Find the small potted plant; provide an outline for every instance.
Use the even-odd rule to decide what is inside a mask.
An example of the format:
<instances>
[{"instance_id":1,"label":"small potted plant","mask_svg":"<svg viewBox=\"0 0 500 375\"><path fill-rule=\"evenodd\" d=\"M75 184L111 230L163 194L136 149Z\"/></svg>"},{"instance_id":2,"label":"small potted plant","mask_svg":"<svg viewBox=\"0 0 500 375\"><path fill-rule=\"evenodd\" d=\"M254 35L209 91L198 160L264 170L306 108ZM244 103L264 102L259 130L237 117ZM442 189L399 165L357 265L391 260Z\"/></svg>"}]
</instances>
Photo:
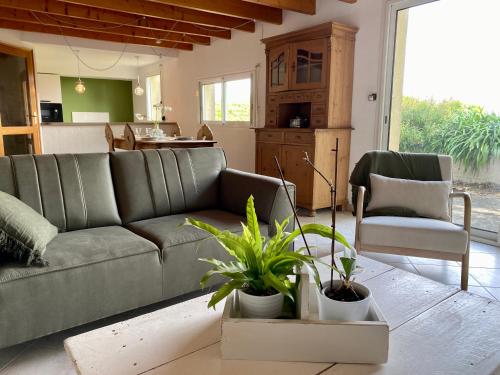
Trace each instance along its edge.
<instances>
[{"instance_id":1,"label":"small potted plant","mask_svg":"<svg viewBox=\"0 0 500 375\"><path fill-rule=\"evenodd\" d=\"M347 241L340 242L344 245L344 254L340 259L343 268L338 267L335 258L335 240L331 240L331 270L330 279L327 285L317 290L317 295L320 320L328 320L359 321L366 320L371 303L372 296L370 290L366 287L353 281L354 276L362 271L357 265L356 252ZM333 177L333 181L329 180L324 173L318 170L306 152L303 160L329 185L331 196L331 209L332 221L331 228L332 232L336 232L336 188L337 182L338 160L339 141L337 137L335 149L332 150L335 154ZM278 162L276 163L284 184L283 174ZM334 280L334 271L339 275L339 280ZM300 227L300 221L296 215L296 219Z\"/></svg>"},{"instance_id":2,"label":"small potted plant","mask_svg":"<svg viewBox=\"0 0 500 375\"><path fill-rule=\"evenodd\" d=\"M331 278L327 285L320 290L317 290L317 294L320 320L362 321L366 320L371 302L371 291L365 286L353 281L353 277L362 270L356 266L356 252L350 245L345 247L344 256L340 257L342 268L338 268L334 264L333 269L339 274L339 280L335 280Z\"/></svg>"},{"instance_id":3,"label":"small potted plant","mask_svg":"<svg viewBox=\"0 0 500 375\"><path fill-rule=\"evenodd\" d=\"M246 224L242 224L242 234L238 235L228 231L221 231L210 225L191 218L186 219L186 225L190 225L205 231L213 236L232 259L226 262L215 259L199 259L214 266L202 278L200 282L202 288L213 275L220 275L225 277L229 280L211 297L207 307L213 307L233 291L238 289L239 304L242 317L253 318L276 318L282 313L284 298L295 301L295 286L289 277L297 274L304 265L311 270L318 285L320 284L318 272L313 261L316 259L309 255L302 254L302 248L295 252L290 250L293 240L303 232L332 238L332 228L318 224L307 224L289 234L285 232L289 219L284 220L281 224L276 222L276 233L272 238L267 239L261 235L258 221L254 206L254 200L251 195L247 201L246 212L247 216ZM335 235L337 239L344 241L343 237Z\"/></svg>"}]
</instances>

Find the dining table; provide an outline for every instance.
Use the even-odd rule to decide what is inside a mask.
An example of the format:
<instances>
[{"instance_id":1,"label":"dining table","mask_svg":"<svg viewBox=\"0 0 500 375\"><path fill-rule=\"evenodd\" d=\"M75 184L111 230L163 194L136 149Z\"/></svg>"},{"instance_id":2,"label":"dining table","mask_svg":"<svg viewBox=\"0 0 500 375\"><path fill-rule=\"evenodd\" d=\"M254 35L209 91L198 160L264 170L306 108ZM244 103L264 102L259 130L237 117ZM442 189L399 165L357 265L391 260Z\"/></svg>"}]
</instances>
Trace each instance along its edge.
<instances>
[{"instance_id":1,"label":"dining table","mask_svg":"<svg viewBox=\"0 0 500 375\"><path fill-rule=\"evenodd\" d=\"M212 147L217 143L217 141L211 140L183 139L177 139L173 137L149 138L143 137L135 137L135 149L150 149L173 148L189 148ZM125 137L121 136L119 137L115 137L113 141L115 149L128 149L129 147Z\"/></svg>"}]
</instances>

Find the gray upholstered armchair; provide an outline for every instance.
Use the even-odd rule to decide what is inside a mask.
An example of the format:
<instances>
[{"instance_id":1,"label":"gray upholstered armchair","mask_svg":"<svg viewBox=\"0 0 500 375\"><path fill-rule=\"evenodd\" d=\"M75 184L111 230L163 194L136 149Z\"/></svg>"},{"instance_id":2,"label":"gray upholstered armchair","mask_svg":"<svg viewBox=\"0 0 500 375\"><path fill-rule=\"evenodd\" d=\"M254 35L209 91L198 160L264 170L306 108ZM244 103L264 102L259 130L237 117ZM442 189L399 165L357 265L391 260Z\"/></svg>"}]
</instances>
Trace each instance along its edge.
<instances>
[{"instance_id":1,"label":"gray upholstered armchair","mask_svg":"<svg viewBox=\"0 0 500 375\"><path fill-rule=\"evenodd\" d=\"M464 199L464 220L463 225L455 225L451 221L426 218L422 217L382 216L368 216L365 211L367 190L365 186L352 186L357 195L353 203L356 208L356 216L355 248L359 251L387 253L411 256L458 261L462 264L461 280L461 290L467 290L468 284L469 253L471 221L471 204L470 195L465 192L451 192L448 203L451 217L451 199L456 198ZM452 157L438 155L440 173L443 181L452 181ZM400 177L392 175L388 177ZM351 184L353 179L351 175Z\"/></svg>"}]
</instances>

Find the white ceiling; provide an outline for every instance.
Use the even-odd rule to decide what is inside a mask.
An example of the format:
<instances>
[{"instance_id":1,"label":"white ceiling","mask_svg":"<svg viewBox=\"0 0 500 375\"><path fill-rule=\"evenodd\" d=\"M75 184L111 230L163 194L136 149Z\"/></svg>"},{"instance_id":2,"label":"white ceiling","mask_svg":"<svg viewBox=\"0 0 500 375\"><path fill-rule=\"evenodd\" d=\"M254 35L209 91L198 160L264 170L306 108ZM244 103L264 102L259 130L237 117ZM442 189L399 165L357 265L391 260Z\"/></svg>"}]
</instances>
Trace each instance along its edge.
<instances>
[{"instance_id":1,"label":"white ceiling","mask_svg":"<svg viewBox=\"0 0 500 375\"><path fill-rule=\"evenodd\" d=\"M96 69L90 69L84 64L80 64L81 77L136 78L139 68L159 62L160 54L163 59L177 57L177 51L155 48L148 46L128 45L77 38L68 38L64 40L61 36L24 32L21 37L23 41L34 49L36 69L38 73L51 73L63 75L77 75L77 60L74 54L68 46L68 42L74 50L78 50L80 58L88 65ZM114 65L118 58L118 63L111 69L104 71L100 70ZM139 55L139 64L135 57ZM125 47L125 52L120 56Z\"/></svg>"},{"instance_id":2,"label":"white ceiling","mask_svg":"<svg viewBox=\"0 0 500 375\"><path fill-rule=\"evenodd\" d=\"M121 51L114 51L76 47L72 47L73 51L78 51L80 58L87 64L93 67L101 69L114 64L121 55ZM67 45L62 46L56 45L36 43L32 43L36 53L37 59L47 61L51 61L64 60L69 62L73 60L76 65L76 58L74 54ZM121 67L131 67L136 68L152 64L159 61L159 57L155 55L148 55L125 51L117 64ZM136 56L140 57L137 63Z\"/></svg>"}]
</instances>

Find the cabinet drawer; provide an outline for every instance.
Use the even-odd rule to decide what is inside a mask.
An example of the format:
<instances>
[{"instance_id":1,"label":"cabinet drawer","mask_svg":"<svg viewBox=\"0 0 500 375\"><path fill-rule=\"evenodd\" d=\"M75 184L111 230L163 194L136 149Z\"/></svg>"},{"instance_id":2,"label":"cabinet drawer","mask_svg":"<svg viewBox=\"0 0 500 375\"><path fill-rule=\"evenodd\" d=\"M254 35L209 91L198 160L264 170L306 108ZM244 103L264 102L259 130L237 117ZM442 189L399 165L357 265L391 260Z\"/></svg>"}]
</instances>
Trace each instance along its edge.
<instances>
[{"instance_id":1,"label":"cabinet drawer","mask_svg":"<svg viewBox=\"0 0 500 375\"><path fill-rule=\"evenodd\" d=\"M277 107L275 106L268 106L267 108L266 115L271 117L276 116L277 111Z\"/></svg>"},{"instance_id":2,"label":"cabinet drawer","mask_svg":"<svg viewBox=\"0 0 500 375\"><path fill-rule=\"evenodd\" d=\"M312 132L286 132L285 135L285 143L300 144L310 144L314 143L314 133Z\"/></svg>"},{"instance_id":3,"label":"cabinet drawer","mask_svg":"<svg viewBox=\"0 0 500 375\"><path fill-rule=\"evenodd\" d=\"M282 143L283 141L283 133L280 131L259 131L257 134L257 141L266 142L278 143Z\"/></svg>"},{"instance_id":4,"label":"cabinet drawer","mask_svg":"<svg viewBox=\"0 0 500 375\"><path fill-rule=\"evenodd\" d=\"M312 94L312 101L315 102L324 102L326 99L326 95L325 91L317 91Z\"/></svg>"},{"instance_id":5,"label":"cabinet drawer","mask_svg":"<svg viewBox=\"0 0 500 375\"><path fill-rule=\"evenodd\" d=\"M276 95L269 95L268 98L268 103L271 107L271 105L276 105L278 101L278 96Z\"/></svg>"},{"instance_id":6,"label":"cabinet drawer","mask_svg":"<svg viewBox=\"0 0 500 375\"><path fill-rule=\"evenodd\" d=\"M321 116L325 114L326 112L326 105L323 103L313 103L311 107L312 107L311 112L312 110L312 116Z\"/></svg>"},{"instance_id":7,"label":"cabinet drawer","mask_svg":"<svg viewBox=\"0 0 500 375\"><path fill-rule=\"evenodd\" d=\"M326 127L327 123L326 116L322 115L323 116L311 116L311 122L310 124L312 128L321 128Z\"/></svg>"},{"instance_id":8,"label":"cabinet drawer","mask_svg":"<svg viewBox=\"0 0 500 375\"><path fill-rule=\"evenodd\" d=\"M294 100L297 102L303 102L305 101L304 94L300 93L295 93L294 96Z\"/></svg>"},{"instance_id":9,"label":"cabinet drawer","mask_svg":"<svg viewBox=\"0 0 500 375\"><path fill-rule=\"evenodd\" d=\"M277 127L277 123L276 116L268 116L270 115L266 116L266 127L273 127L273 128Z\"/></svg>"}]
</instances>

